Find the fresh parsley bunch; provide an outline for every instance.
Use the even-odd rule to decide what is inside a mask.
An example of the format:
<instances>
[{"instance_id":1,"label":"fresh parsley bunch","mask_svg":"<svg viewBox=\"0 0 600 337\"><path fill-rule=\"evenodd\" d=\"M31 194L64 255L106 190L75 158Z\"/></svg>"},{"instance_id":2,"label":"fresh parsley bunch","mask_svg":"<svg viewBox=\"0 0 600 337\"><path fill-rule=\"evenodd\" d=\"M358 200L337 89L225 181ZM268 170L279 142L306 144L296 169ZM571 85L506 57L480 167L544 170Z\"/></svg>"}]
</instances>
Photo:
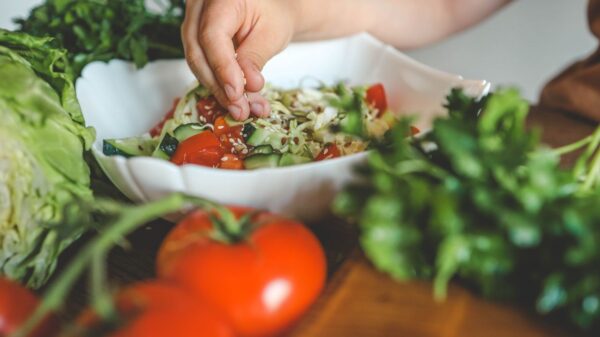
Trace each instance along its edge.
<instances>
[{"instance_id":1,"label":"fresh parsley bunch","mask_svg":"<svg viewBox=\"0 0 600 337\"><path fill-rule=\"evenodd\" d=\"M459 90L453 90L447 101L448 117L435 120L431 131L422 136L408 140L410 121L404 121L391 130L387 140L371 153L367 165L361 168L362 183L351 186L338 196L335 204L336 212L359 222L362 248L375 266L400 280L418 278L434 280L434 293L437 298L444 298L449 280L457 278L486 297L526 303L540 313L557 315L584 329L597 330L600 324L600 192L597 188L600 155L594 154L600 141L600 131L575 144L560 149L552 150L541 146L539 132L529 130L524 126L529 106L514 89L499 91L481 99L469 98ZM589 147L574 168L566 170L559 166L560 154L583 146Z\"/></svg>"},{"instance_id":2,"label":"fresh parsley bunch","mask_svg":"<svg viewBox=\"0 0 600 337\"><path fill-rule=\"evenodd\" d=\"M183 57L183 50L180 35L180 28L185 7L183 0L170 0L156 1L158 7L162 7L162 13L155 13L148 10L144 0L46 0L43 4L33 9L28 18L16 20L23 32L38 36L50 36L55 38L59 46L66 48L69 52L69 57L77 77L85 65L94 61L108 61L112 59L122 59L132 61L139 67L145 65L149 60L177 58Z\"/></svg>"}]
</instances>

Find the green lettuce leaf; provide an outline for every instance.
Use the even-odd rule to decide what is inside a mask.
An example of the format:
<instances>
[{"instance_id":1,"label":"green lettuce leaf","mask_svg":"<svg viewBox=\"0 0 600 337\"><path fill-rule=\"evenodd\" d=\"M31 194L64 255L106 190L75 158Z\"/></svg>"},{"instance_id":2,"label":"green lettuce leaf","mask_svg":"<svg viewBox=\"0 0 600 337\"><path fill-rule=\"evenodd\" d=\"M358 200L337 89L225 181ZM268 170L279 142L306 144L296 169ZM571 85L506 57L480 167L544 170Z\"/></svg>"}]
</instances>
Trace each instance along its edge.
<instances>
[{"instance_id":1,"label":"green lettuce leaf","mask_svg":"<svg viewBox=\"0 0 600 337\"><path fill-rule=\"evenodd\" d=\"M93 130L85 127L80 109L76 99L72 77L66 61L66 51L52 47L52 40L0 30L0 121L0 215L0 274L24 282L33 287L39 287L46 281L54 269L59 254L84 231L90 220L86 207L94 200L90 185L90 170L82 156L95 139Z\"/></svg>"}]
</instances>

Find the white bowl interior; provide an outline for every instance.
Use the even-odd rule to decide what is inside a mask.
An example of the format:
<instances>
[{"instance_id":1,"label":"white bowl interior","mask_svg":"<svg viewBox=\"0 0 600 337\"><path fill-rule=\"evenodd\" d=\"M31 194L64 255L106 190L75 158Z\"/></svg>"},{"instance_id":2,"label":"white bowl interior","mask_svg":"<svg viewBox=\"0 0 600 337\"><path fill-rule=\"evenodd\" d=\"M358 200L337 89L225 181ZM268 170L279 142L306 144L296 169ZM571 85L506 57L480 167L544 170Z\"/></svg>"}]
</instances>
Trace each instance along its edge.
<instances>
[{"instance_id":1,"label":"white bowl interior","mask_svg":"<svg viewBox=\"0 0 600 337\"><path fill-rule=\"evenodd\" d=\"M117 187L135 202L154 200L172 192L182 192L226 203L262 208L307 220L314 220L325 214L335 193L353 178L352 168L366 157L364 153L328 161L284 168L236 172L189 165L178 167L166 161L153 158L136 158L108 157L103 155L101 149L103 139L129 137L145 133L161 119L171 106L174 99L184 93L194 79L184 60L160 61L154 62L139 70L129 63L116 60L108 63L94 63L87 66L77 84L77 91L87 124L96 128L97 138L93 151L102 168ZM390 108L400 114L415 114L418 118L416 125L423 130L428 129L433 118L444 113L443 104L450 88L462 87L472 95L478 96L487 93L490 86L489 82L467 80L429 68L411 59L365 34L348 38L318 42L293 44L270 62L264 69L265 79L277 86L289 88L321 81L330 84L343 80L351 84L383 83L386 88Z\"/></svg>"}]
</instances>

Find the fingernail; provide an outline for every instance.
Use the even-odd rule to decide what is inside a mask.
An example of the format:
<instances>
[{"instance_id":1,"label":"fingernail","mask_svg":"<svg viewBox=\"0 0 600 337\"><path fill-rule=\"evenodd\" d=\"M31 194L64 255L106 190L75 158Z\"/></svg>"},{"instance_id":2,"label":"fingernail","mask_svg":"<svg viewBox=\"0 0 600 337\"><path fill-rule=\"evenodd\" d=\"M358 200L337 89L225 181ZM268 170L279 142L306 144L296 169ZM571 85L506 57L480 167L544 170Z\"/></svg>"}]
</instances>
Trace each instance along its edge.
<instances>
[{"instance_id":1,"label":"fingernail","mask_svg":"<svg viewBox=\"0 0 600 337\"><path fill-rule=\"evenodd\" d=\"M228 84L227 83L224 87L225 92L229 100L233 101L237 98L235 89L230 85Z\"/></svg>"},{"instance_id":2,"label":"fingernail","mask_svg":"<svg viewBox=\"0 0 600 337\"><path fill-rule=\"evenodd\" d=\"M268 103L262 107L264 107L264 110L263 117L267 117L269 116L271 112L271 108L269 104Z\"/></svg>"},{"instance_id":3,"label":"fingernail","mask_svg":"<svg viewBox=\"0 0 600 337\"><path fill-rule=\"evenodd\" d=\"M263 105L259 103L252 103L251 106L251 110L253 114L258 116L262 116L264 109Z\"/></svg>"},{"instance_id":4,"label":"fingernail","mask_svg":"<svg viewBox=\"0 0 600 337\"><path fill-rule=\"evenodd\" d=\"M234 118L235 119L239 119L241 116L242 110L239 106L235 105L231 105L227 107L229 112Z\"/></svg>"}]
</instances>

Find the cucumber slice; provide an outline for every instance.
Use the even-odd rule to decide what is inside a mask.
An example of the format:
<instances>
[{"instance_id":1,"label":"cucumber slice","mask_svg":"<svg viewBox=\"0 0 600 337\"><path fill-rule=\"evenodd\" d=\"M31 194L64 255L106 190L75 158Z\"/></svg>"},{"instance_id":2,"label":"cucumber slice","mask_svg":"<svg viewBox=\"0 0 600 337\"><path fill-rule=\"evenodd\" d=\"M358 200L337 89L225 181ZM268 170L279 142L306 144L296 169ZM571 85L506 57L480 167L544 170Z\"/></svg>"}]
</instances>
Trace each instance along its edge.
<instances>
[{"instance_id":1,"label":"cucumber slice","mask_svg":"<svg viewBox=\"0 0 600 337\"><path fill-rule=\"evenodd\" d=\"M144 156L150 156L157 142L149 137L141 137L135 137L120 139L105 139L103 142L103 153L108 156L120 155L125 157Z\"/></svg>"},{"instance_id":2,"label":"cucumber slice","mask_svg":"<svg viewBox=\"0 0 600 337\"><path fill-rule=\"evenodd\" d=\"M181 125L176 128L173 133L175 138L180 142L181 142L206 130L210 128L206 125L204 125L197 123L191 123L187 124Z\"/></svg>"},{"instance_id":3,"label":"cucumber slice","mask_svg":"<svg viewBox=\"0 0 600 337\"><path fill-rule=\"evenodd\" d=\"M244 161L244 167L249 170L264 168L271 168L278 167L279 162L282 155L276 154L256 154L246 158Z\"/></svg>"},{"instance_id":4,"label":"cucumber slice","mask_svg":"<svg viewBox=\"0 0 600 337\"><path fill-rule=\"evenodd\" d=\"M253 149L251 153L254 154L271 154L273 153L273 149L272 146L268 145L262 145Z\"/></svg>"},{"instance_id":5,"label":"cucumber slice","mask_svg":"<svg viewBox=\"0 0 600 337\"><path fill-rule=\"evenodd\" d=\"M245 141L247 142L251 135L255 132L256 128L250 123L246 124L245 124L242 130L242 135Z\"/></svg>"},{"instance_id":6,"label":"cucumber slice","mask_svg":"<svg viewBox=\"0 0 600 337\"><path fill-rule=\"evenodd\" d=\"M270 145L274 150L280 150L284 145L282 139L286 137L285 135L275 132L270 131L264 128L257 128L247 140L247 143L252 146Z\"/></svg>"},{"instance_id":7,"label":"cucumber slice","mask_svg":"<svg viewBox=\"0 0 600 337\"><path fill-rule=\"evenodd\" d=\"M267 138L270 136L271 132L270 132L263 128L256 128L249 136L247 143L252 146L257 146L264 145Z\"/></svg>"},{"instance_id":8,"label":"cucumber slice","mask_svg":"<svg viewBox=\"0 0 600 337\"><path fill-rule=\"evenodd\" d=\"M309 163L313 161L310 157L306 157L287 153L281 157L279 162L279 166L289 166L302 164Z\"/></svg>"},{"instance_id":9,"label":"cucumber slice","mask_svg":"<svg viewBox=\"0 0 600 337\"><path fill-rule=\"evenodd\" d=\"M157 157L162 159L169 160L176 150L179 143L179 141L168 133L166 133L163 138L159 145L152 154L153 157Z\"/></svg>"}]
</instances>

